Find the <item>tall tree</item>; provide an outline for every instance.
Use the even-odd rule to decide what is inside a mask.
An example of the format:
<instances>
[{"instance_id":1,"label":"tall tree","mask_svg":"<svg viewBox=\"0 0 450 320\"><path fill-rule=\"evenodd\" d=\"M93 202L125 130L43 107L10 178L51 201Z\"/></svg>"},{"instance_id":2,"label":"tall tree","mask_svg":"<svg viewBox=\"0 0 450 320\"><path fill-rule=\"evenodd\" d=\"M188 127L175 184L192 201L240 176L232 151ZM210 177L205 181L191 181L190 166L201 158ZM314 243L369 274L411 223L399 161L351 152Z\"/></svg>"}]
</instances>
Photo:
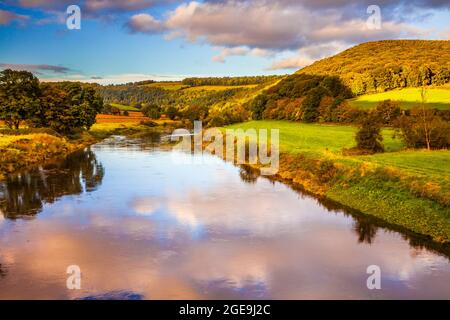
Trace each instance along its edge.
<instances>
[{"instance_id":1,"label":"tall tree","mask_svg":"<svg viewBox=\"0 0 450 320\"><path fill-rule=\"evenodd\" d=\"M424 82L424 80L421 89L421 117L424 134L427 147L427 150L431 150L430 139L430 127L429 122L428 124L430 118L429 113L426 107L427 93Z\"/></svg>"},{"instance_id":2,"label":"tall tree","mask_svg":"<svg viewBox=\"0 0 450 320\"><path fill-rule=\"evenodd\" d=\"M39 81L32 73L25 71L17 71L6 69L0 73L0 119L5 120L6 125L11 128L19 129L20 122L27 119L39 103L40 88L39 87Z\"/></svg>"}]
</instances>

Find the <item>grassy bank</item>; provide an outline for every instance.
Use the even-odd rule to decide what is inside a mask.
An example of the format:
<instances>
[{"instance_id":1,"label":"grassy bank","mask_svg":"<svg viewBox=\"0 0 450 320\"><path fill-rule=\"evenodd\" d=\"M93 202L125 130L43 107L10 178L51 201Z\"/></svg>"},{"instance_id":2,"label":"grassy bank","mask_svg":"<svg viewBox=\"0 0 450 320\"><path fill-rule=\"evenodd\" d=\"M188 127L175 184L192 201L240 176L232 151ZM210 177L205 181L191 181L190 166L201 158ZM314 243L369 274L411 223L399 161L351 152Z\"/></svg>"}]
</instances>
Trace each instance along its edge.
<instances>
[{"instance_id":1,"label":"grassy bank","mask_svg":"<svg viewBox=\"0 0 450 320\"><path fill-rule=\"evenodd\" d=\"M49 129L36 129L26 128L18 130L10 130L0 125L0 180L2 180L6 175L33 165L38 165L62 159L71 153L75 151L97 142L112 135L131 135L141 133L148 131L161 131L170 130L174 123L167 121L152 122L152 126L144 125L139 122L103 122L97 123L87 132L82 132L69 137L60 135Z\"/></svg>"},{"instance_id":2,"label":"grassy bank","mask_svg":"<svg viewBox=\"0 0 450 320\"><path fill-rule=\"evenodd\" d=\"M401 141L394 138L392 130L383 130L386 153L367 156L343 156L342 149L354 146L355 127L345 126L308 124L280 121L252 121L246 123L234 125L228 128L280 129L280 164L279 177L286 181L300 186L310 192L339 202L343 204L420 234L429 236L436 241L449 243L450 239L450 151L446 150L439 151L405 150Z\"/></svg>"}]
</instances>

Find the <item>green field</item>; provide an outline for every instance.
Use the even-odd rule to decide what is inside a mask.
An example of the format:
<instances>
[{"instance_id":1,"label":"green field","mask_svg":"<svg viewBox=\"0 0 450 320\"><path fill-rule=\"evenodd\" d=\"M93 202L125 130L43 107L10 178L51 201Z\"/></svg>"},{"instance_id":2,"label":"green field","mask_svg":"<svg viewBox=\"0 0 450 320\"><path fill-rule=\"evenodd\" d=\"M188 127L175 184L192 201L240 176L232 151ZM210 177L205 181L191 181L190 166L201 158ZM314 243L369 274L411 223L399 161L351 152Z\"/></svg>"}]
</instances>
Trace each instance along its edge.
<instances>
[{"instance_id":1,"label":"green field","mask_svg":"<svg viewBox=\"0 0 450 320\"><path fill-rule=\"evenodd\" d=\"M324 152L332 152L340 155L343 148L350 148L355 145L355 141L354 137L356 133L356 128L351 126L314 124L308 124L296 122L282 121L252 121L233 125L226 128L237 128L248 129L252 128L257 130L262 129L280 129L280 148L282 152L296 153L305 152L320 155ZM387 151L397 151L403 148L402 142L397 139L393 139L393 132L390 128L383 131L385 147Z\"/></svg>"},{"instance_id":2,"label":"green field","mask_svg":"<svg viewBox=\"0 0 450 320\"><path fill-rule=\"evenodd\" d=\"M431 152L424 150L404 150L403 142L398 138L394 138L393 129L384 129L383 132L384 141L383 142L386 152L368 156L342 156L342 148L350 148L355 146L355 135L357 128L350 126L336 125L309 124L284 121L251 121L237 124L226 127L235 129L240 128L245 130L252 128L257 130L262 129L280 129L280 151L290 153L305 153L314 156L320 156L332 153L334 158L346 161L370 162L378 165L395 167L413 174L432 175L438 177L445 175L450 176L450 150L433 151Z\"/></svg>"},{"instance_id":3,"label":"green field","mask_svg":"<svg viewBox=\"0 0 450 320\"><path fill-rule=\"evenodd\" d=\"M450 150L433 151L421 150L406 150L400 139L394 139L392 129L385 129L383 133L386 152L368 156L344 156L341 149L355 146L354 136L357 128L346 126L309 124L281 121L252 121L226 127L236 129L280 129L280 153L289 155L288 162L283 167L283 161L286 157L281 157L280 173L282 177L294 178L299 174L297 170L309 172L319 178L323 173L314 166L314 161L332 161L342 172L323 188L315 187L316 181L301 173L298 179L304 188L313 193L323 189L322 194L347 206L382 219L391 224L404 227L417 233L427 235L440 242L450 242L450 211L448 203L450 192Z\"/></svg>"},{"instance_id":4,"label":"green field","mask_svg":"<svg viewBox=\"0 0 450 320\"><path fill-rule=\"evenodd\" d=\"M145 85L145 86L149 87L158 88L165 90L171 90L176 91L174 90L179 90L190 87L181 83L181 82L174 81L172 82L158 82Z\"/></svg>"},{"instance_id":5,"label":"green field","mask_svg":"<svg viewBox=\"0 0 450 320\"><path fill-rule=\"evenodd\" d=\"M410 109L419 105L421 100L421 88L404 88L406 89L394 90L381 93L363 95L359 97L349 100L353 106L363 109L370 109L375 107L380 101L389 100L398 101L403 109ZM450 109L450 88L446 87L442 87L438 88L427 88L427 98L426 103L429 107L443 110L446 109Z\"/></svg>"},{"instance_id":6,"label":"green field","mask_svg":"<svg viewBox=\"0 0 450 320\"><path fill-rule=\"evenodd\" d=\"M111 103L110 105L117 108L122 111L136 111L136 112L140 111L140 110L132 106L129 106L115 103Z\"/></svg>"}]
</instances>

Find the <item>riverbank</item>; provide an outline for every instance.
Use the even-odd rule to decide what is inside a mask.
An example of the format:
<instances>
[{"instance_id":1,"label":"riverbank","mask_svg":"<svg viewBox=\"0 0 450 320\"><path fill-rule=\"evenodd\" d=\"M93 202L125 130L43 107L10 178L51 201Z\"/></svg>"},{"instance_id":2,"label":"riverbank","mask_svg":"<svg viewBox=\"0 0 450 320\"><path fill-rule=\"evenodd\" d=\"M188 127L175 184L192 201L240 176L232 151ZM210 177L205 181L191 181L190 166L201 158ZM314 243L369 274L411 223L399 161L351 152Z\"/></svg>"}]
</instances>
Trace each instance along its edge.
<instances>
[{"instance_id":1,"label":"riverbank","mask_svg":"<svg viewBox=\"0 0 450 320\"><path fill-rule=\"evenodd\" d=\"M347 126L304 124L282 121L253 121L239 124L228 127L235 129L280 129L280 166L277 178L287 183L298 186L315 195L336 201L344 205L381 219L388 223L400 226L415 233L427 236L437 242L450 243L450 198L449 167L450 151L446 150L439 151L405 150L400 140L394 138L391 130L383 131L386 153L368 156L344 156L341 149L353 147L355 128Z\"/></svg>"},{"instance_id":2,"label":"riverbank","mask_svg":"<svg viewBox=\"0 0 450 320\"><path fill-rule=\"evenodd\" d=\"M150 131L155 132L171 131L174 123L169 121L154 121L141 123L133 122L124 123L120 122L97 123L88 131L81 132L70 137L62 136L51 130L47 129L36 129L26 128L18 130L11 130L4 128L0 128L0 182L9 174L26 168L32 166L44 164L64 159L68 155L76 151L98 142L112 135L124 135L129 136Z\"/></svg>"}]
</instances>

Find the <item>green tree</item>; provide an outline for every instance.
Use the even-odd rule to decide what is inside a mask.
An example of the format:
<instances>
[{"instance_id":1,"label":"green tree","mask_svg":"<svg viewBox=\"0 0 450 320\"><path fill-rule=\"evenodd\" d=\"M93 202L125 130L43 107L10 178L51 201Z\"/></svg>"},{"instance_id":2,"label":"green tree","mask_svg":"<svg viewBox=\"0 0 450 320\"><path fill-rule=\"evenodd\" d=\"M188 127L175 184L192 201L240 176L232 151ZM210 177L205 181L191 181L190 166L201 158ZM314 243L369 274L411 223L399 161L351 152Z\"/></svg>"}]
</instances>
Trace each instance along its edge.
<instances>
[{"instance_id":1,"label":"green tree","mask_svg":"<svg viewBox=\"0 0 450 320\"><path fill-rule=\"evenodd\" d=\"M159 119L161 115L161 109L158 105L154 104L151 104L143 106L141 110L144 115L152 119Z\"/></svg>"},{"instance_id":2,"label":"green tree","mask_svg":"<svg viewBox=\"0 0 450 320\"><path fill-rule=\"evenodd\" d=\"M30 118L31 123L37 127L49 127L61 133L67 134L71 133L76 129L85 129L89 130L91 126L95 123L96 116L103 108L103 101L93 88L85 86L85 87L78 83L64 82L62 83L45 83L41 84L41 97L39 106L34 116Z\"/></svg>"},{"instance_id":3,"label":"green tree","mask_svg":"<svg viewBox=\"0 0 450 320\"><path fill-rule=\"evenodd\" d=\"M264 94L259 94L250 104L250 109L252 113L252 118L255 120L260 120L263 118L263 114L266 108L268 99L266 95Z\"/></svg>"},{"instance_id":4,"label":"green tree","mask_svg":"<svg viewBox=\"0 0 450 320\"><path fill-rule=\"evenodd\" d=\"M395 121L401 114L401 110L399 105L396 101L387 100L380 102L376 107L375 111L375 115L378 117L378 121L382 123L384 125L392 125Z\"/></svg>"},{"instance_id":5,"label":"green tree","mask_svg":"<svg viewBox=\"0 0 450 320\"><path fill-rule=\"evenodd\" d=\"M384 148L382 144L383 138L381 132L382 126L377 117L374 113L369 113L367 117L364 117L361 123L358 131L356 135L357 149L365 150L371 153L383 152Z\"/></svg>"},{"instance_id":6,"label":"green tree","mask_svg":"<svg viewBox=\"0 0 450 320\"><path fill-rule=\"evenodd\" d=\"M0 72L0 119L3 119L8 127L18 129L21 121L28 119L30 115L34 113L39 103L39 97L40 93L39 86L39 81L32 73L25 71L15 71L8 69Z\"/></svg>"},{"instance_id":7,"label":"green tree","mask_svg":"<svg viewBox=\"0 0 450 320\"><path fill-rule=\"evenodd\" d=\"M306 96L306 97L302 104L303 111L302 118L303 121L308 123L317 121L319 115L319 111L318 109L322 98L326 93L327 90L320 86L310 90Z\"/></svg>"}]
</instances>

